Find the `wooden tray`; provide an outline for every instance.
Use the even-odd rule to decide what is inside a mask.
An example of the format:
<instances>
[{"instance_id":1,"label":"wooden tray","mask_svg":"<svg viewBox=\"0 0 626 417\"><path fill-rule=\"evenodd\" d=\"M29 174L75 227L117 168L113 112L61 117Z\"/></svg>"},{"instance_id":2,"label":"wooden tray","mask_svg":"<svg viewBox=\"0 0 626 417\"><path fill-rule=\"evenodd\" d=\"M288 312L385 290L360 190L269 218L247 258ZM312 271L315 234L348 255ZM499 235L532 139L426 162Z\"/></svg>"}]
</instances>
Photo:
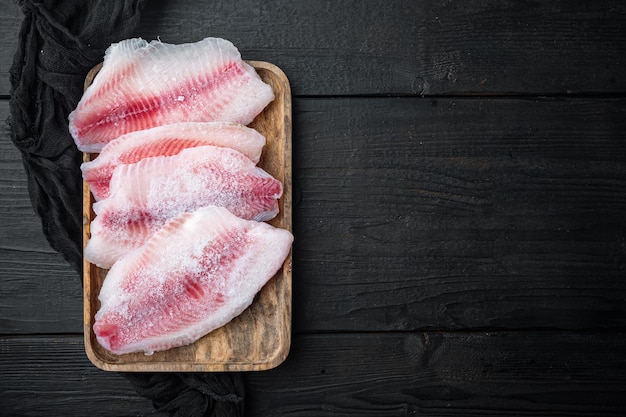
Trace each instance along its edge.
<instances>
[{"instance_id":1,"label":"wooden tray","mask_svg":"<svg viewBox=\"0 0 626 417\"><path fill-rule=\"evenodd\" d=\"M94 316L99 308L98 295L107 271L84 260L84 339L87 356L94 365L104 370L127 372L200 372L265 370L275 367L284 361L289 351L291 339L291 280L291 252L281 269L264 287L256 297L252 305L239 316L223 327L212 332L193 344L148 355L141 353L115 355L104 349L97 341L93 332ZM248 61L257 71L262 79L273 87L276 98L250 125L264 135L267 140L259 165L283 183L284 193L279 202L280 214L268 223L292 231L291 132L291 95L289 82L284 73L273 64L259 61ZM85 245L90 236L90 224L95 215L92 210L93 198L88 185L84 183L83 198L84 223L83 232L83 241ZM90 85L101 66L96 66L88 75L85 82L85 88ZM97 155L84 153L84 160L91 160Z\"/></svg>"}]
</instances>

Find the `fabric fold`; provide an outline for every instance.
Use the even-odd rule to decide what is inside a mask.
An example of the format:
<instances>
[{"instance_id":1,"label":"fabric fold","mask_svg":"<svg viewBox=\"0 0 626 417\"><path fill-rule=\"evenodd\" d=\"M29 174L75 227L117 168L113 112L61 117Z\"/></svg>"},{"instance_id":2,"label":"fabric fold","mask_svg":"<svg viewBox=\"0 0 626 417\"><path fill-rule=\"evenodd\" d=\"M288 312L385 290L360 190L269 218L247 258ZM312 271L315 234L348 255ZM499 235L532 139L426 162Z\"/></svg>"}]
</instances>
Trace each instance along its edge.
<instances>
[{"instance_id":1,"label":"fabric fold","mask_svg":"<svg viewBox=\"0 0 626 417\"><path fill-rule=\"evenodd\" d=\"M124 375L141 395L152 400L156 411L167 412L172 417L189 417L210 416L219 417L240 416L244 415L244 383L241 374L231 373L216 374L208 373L155 374L140 375L132 373L125 373Z\"/></svg>"}]
</instances>

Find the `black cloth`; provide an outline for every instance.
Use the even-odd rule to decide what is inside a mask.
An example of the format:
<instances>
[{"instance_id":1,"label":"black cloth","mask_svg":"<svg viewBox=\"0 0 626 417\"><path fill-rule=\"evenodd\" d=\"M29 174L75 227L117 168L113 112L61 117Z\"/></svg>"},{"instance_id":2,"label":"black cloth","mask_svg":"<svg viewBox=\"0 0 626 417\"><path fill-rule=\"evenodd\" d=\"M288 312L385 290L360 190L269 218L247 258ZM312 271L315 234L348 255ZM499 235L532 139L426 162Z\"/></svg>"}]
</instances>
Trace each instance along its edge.
<instances>
[{"instance_id":1,"label":"black cloth","mask_svg":"<svg viewBox=\"0 0 626 417\"><path fill-rule=\"evenodd\" d=\"M145 397L151 399L156 410L167 412L170 416L183 417L210 416L244 416L244 397L245 387L240 374L226 373L189 373L167 374L158 373L146 374L129 373L123 375L134 384L136 390Z\"/></svg>"},{"instance_id":2,"label":"black cloth","mask_svg":"<svg viewBox=\"0 0 626 417\"><path fill-rule=\"evenodd\" d=\"M82 181L80 167L82 157L68 131L68 115L76 106L82 95L85 76L94 65L101 61L105 50L112 43L132 36L138 25L144 0L23 0L17 2L25 16L19 36L18 46L10 72L11 90L9 125L11 139L21 153L28 180L28 190L34 209L41 219L43 231L51 246L63 255L78 273L82 273ZM138 393L152 400L156 410L177 417L218 416L243 416L243 382L240 374L164 374L134 373L123 374L134 386Z\"/></svg>"}]
</instances>

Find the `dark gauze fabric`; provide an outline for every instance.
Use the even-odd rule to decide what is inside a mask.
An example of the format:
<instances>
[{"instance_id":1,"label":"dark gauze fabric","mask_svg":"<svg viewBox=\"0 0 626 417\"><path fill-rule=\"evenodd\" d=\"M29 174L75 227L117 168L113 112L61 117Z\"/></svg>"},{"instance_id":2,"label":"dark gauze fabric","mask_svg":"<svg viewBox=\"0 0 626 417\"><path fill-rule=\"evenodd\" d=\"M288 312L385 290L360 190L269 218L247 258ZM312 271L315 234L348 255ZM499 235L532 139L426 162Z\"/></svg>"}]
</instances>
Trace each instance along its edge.
<instances>
[{"instance_id":1,"label":"dark gauze fabric","mask_svg":"<svg viewBox=\"0 0 626 417\"><path fill-rule=\"evenodd\" d=\"M41 218L44 233L53 248L62 254L79 274L82 267L82 182L80 169L81 155L68 132L68 116L82 96L85 76L92 66L101 61L105 50L111 43L128 37L137 28L142 1L79 0L47 1L18 1L24 15L18 47L10 73L11 85L10 120L11 138L22 154L28 179L29 194L34 208Z\"/></svg>"},{"instance_id":2,"label":"dark gauze fabric","mask_svg":"<svg viewBox=\"0 0 626 417\"><path fill-rule=\"evenodd\" d=\"M53 248L62 254L78 273L82 273L82 181L80 167L82 157L68 131L68 116L82 97L85 76L91 68L102 60L106 48L112 43L132 36L137 29L144 0L83 0L39 1L25 0L16 2L25 14L10 75L11 84L10 117L7 121L12 141L21 152L28 180L28 191L35 211L41 217L43 232ZM176 417L219 416L243 416L243 383L240 374L161 374L133 373L123 375L133 384L138 393L153 401L156 411Z\"/></svg>"}]
</instances>

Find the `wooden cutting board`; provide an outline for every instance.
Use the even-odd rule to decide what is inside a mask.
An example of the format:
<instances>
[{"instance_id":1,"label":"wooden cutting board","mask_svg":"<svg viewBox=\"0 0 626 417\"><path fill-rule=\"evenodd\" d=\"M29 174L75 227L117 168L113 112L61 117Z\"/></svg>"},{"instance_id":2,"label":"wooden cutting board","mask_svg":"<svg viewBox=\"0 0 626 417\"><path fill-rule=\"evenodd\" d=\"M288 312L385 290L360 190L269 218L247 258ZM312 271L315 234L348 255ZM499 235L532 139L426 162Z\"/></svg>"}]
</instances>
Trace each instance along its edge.
<instances>
[{"instance_id":1,"label":"wooden cutting board","mask_svg":"<svg viewBox=\"0 0 626 417\"><path fill-rule=\"evenodd\" d=\"M108 272L84 260L84 339L87 356L94 365L104 370L127 372L200 372L265 370L275 367L284 361L289 351L291 338L292 285L291 252L282 267L257 295L251 306L225 326L214 331L190 345L148 355L141 353L115 355L104 349L97 341L93 332L94 316L99 308L98 295L102 284ZM292 231L291 95L288 78L278 67L270 63L258 61L248 61L256 70L262 79L272 87L276 98L250 125L266 137L267 142L258 165L283 183L284 191L279 203L280 214L268 223L274 226ZM84 246L90 237L90 225L95 216L92 209L93 199L88 185L84 182L83 203L84 224L83 231ZM88 75L85 82L85 89L90 85L101 66L97 66ZM84 154L85 161L95 158L98 154Z\"/></svg>"}]
</instances>

